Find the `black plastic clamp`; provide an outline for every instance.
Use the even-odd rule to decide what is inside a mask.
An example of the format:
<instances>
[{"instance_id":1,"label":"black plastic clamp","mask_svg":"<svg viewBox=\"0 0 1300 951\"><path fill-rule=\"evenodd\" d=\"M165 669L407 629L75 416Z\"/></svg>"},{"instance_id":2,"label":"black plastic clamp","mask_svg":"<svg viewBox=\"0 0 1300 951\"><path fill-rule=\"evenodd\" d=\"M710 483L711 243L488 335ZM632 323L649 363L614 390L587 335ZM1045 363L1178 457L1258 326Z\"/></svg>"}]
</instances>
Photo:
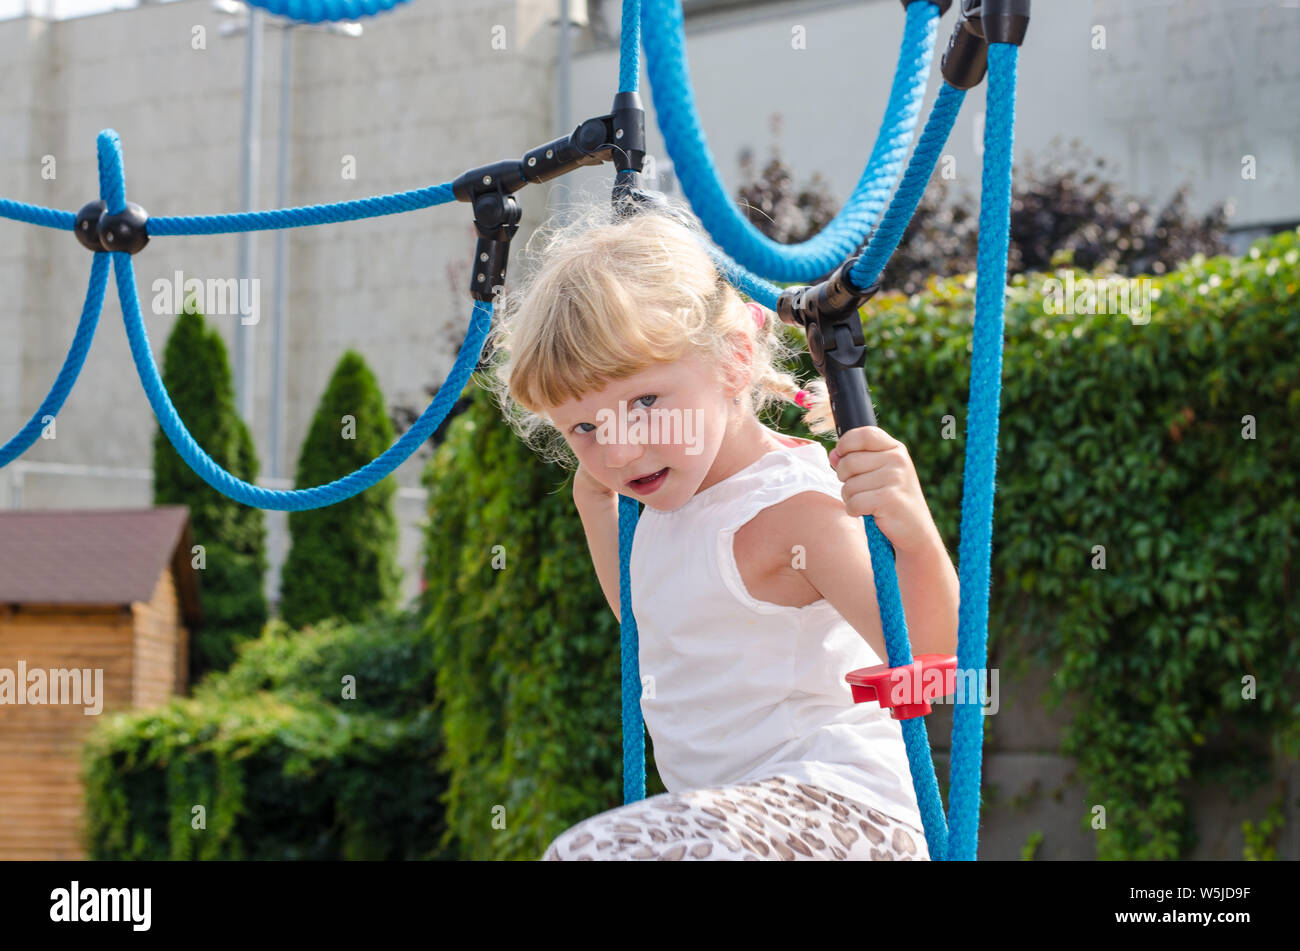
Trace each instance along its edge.
<instances>
[{"instance_id":1,"label":"black plastic clamp","mask_svg":"<svg viewBox=\"0 0 1300 951\"><path fill-rule=\"evenodd\" d=\"M879 281L866 288L859 288L849 274L858 261L856 254L838 267L830 276L816 285L786 287L778 296L776 312L783 322L804 329L813 364L826 383L838 435L854 428L877 425L862 369L865 365L866 347L857 310L881 289Z\"/></svg>"},{"instance_id":2,"label":"black plastic clamp","mask_svg":"<svg viewBox=\"0 0 1300 951\"><path fill-rule=\"evenodd\" d=\"M74 229L77 240L85 247L92 251L124 252L133 255L146 246L149 240L147 229L148 214L141 206L127 201L123 211L117 214L107 214L107 201L99 200L85 204L76 215Z\"/></svg>"},{"instance_id":3,"label":"black plastic clamp","mask_svg":"<svg viewBox=\"0 0 1300 951\"><path fill-rule=\"evenodd\" d=\"M508 160L472 169L457 177L452 184L456 199L472 203L479 240L476 246L470 294L478 300L492 301L496 288L504 285L510 242L518 228L521 210L512 193L530 183L542 183L582 166L614 162L619 179L640 174L645 154L645 115L637 91L616 93L611 113L583 121L569 134L526 152L521 160Z\"/></svg>"},{"instance_id":4,"label":"black plastic clamp","mask_svg":"<svg viewBox=\"0 0 1300 951\"><path fill-rule=\"evenodd\" d=\"M614 162L617 173L627 168L640 173L646 151L645 116L639 95L635 90L616 93L611 113L584 121L568 136L560 138L530 151L523 158L521 173L530 182L541 183L584 165L599 165L606 161Z\"/></svg>"},{"instance_id":5,"label":"black plastic clamp","mask_svg":"<svg viewBox=\"0 0 1300 951\"><path fill-rule=\"evenodd\" d=\"M941 71L946 83L958 89L970 89L982 82L987 70L987 47L992 43L1022 44L1029 25L1031 0L962 0L959 16L941 61Z\"/></svg>"},{"instance_id":6,"label":"black plastic clamp","mask_svg":"<svg viewBox=\"0 0 1300 951\"><path fill-rule=\"evenodd\" d=\"M517 230L522 211L512 193L526 183L518 174L519 163L506 161L468 171L454 181L453 190L458 199L472 204L477 235L470 286L471 296L480 301L493 301L497 288L504 285L508 260L509 244Z\"/></svg>"}]
</instances>

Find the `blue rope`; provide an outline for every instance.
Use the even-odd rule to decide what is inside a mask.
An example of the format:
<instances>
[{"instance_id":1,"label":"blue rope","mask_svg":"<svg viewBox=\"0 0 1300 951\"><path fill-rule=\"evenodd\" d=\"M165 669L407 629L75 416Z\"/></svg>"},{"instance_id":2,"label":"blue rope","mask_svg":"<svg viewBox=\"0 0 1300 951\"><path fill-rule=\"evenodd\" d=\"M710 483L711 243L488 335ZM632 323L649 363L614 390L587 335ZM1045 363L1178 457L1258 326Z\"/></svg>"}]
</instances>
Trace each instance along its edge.
<instances>
[{"instance_id":1,"label":"blue rope","mask_svg":"<svg viewBox=\"0 0 1300 951\"><path fill-rule=\"evenodd\" d=\"M620 41L620 68L619 91L638 91L640 67L639 51L641 39L641 0L624 0L623 4Z\"/></svg>"},{"instance_id":2,"label":"blue rope","mask_svg":"<svg viewBox=\"0 0 1300 951\"><path fill-rule=\"evenodd\" d=\"M863 520L868 542L876 594L881 617L888 663L892 667L906 666L913 661L905 616L897 581L893 546L879 529L872 516L864 516ZM927 728L923 716L901 720L901 730L930 856L946 855L947 826L932 757Z\"/></svg>"},{"instance_id":3,"label":"blue rope","mask_svg":"<svg viewBox=\"0 0 1300 951\"><path fill-rule=\"evenodd\" d=\"M891 200L889 207L851 274L858 287L868 287L876 280L897 247L918 205L952 129L966 93L944 83L939 93L916 149L910 159L901 184ZM752 299L775 311L782 288L753 273L707 241L702 241L713 262L726 279Z\"/></svg>"},{"instance_id":4,"label":"blue rope","mask_svg":"<svg viewBox=\"0 0 1300 951\"><path fill-rule=\"evenodd\" d=\"M620 571L620 641L624 803L631 803L645 798L645 733L640 702L642 691L639 668L638 633L631 600L630 570ZM630 564L631 550L639 514L639 507L636 499L620 494L618 507L619 523L619 551L621 568Z\"/></svg>"},{"instance_id":5,"label":"blue rope","mask_svg":"<svg viewBox=\"0 0 1300 951\"><path fill-rule=\"evenodd\" d=\"M75 213L28 204L0 198L0 217L60 230L73 231L75 224Z\"/></svg>"},{"instance_id":6,"label":"blue rope","mask_svg":"<svg viewBox=\"0 0 1300 951\"><path fill-rule=\"evenodd\" d=\"M424 188L336 203L259 211L199 216L160 216L148 218L146 228L149 237L165 236L208 235L320 225L414 211L456 201L450 182ZM0 217L70 231L74 229L76 213L0 199Z\"/></svg>"},{"instance_id":7,"label":"blue rope","mask_svg":"<svg viewBox=\"0 0 1300 951\"><path fill-rule=\"evenodd\" d=\"M245 0L250 4L272 13L307 23L317 23L325 21L355 20L384 13L407 0Z\"/></svg>"},{"instance_id":8,"label":"blue rope","mask_svg":"<svg viewBox=\"0 0 1300 951\"><path fill-rule=\"evenodd\" d=\"M941 152L949 137L966 94L944 82L902 180L890 203L889 207L857 264L849 274L858 287L868 287L875 282L900 242L929 182Z\"/></svg>"},{"instance_id":9,"label":"blue rope","mask_svg":"<svg viewBox=\"0 0 1300 951\"><path fill-rule=\"evenodd\" d=\"M431 403L416 421L392 446L371 462L344 477L316 487L287 491L269 490L244 481L227 472L197 445L178 415L159 376L141 314L130 256L122 252L113 252L115 272L131 352L140 380L164 434L188 466L214 489L243 504L269 510L298 511L328 506L352 497L379 482L413 454L441 424L460 395L476 365L490 328L492 309L490 302L475 301L469 329L453 366Z\"/></svg>"},{"instance_id":10,"label":"blue rope","mask_svg":"<svg viewBox=\"0 0 1300 951\"><path fill-rule=\"evenodd\" d=\"M982 671L986 663L992 528L1003 347L1003 317L1008 254L1018 46L996 43L989 45L987 110L978 247L978 271L959 557L960 604L958 634L958 670ZM984 717L980 697L966 697L954 709L949 801L951 816L947 857L952 860L972 860L976 858Z\"/></svg>"},{"instance_id":11,"label":"blue rope","mask_svg":"<svg viewBox=\"0 0 1300 951\"><path fill-rule=\"evenodd\" d=\"M202 235L288 228L334 223L418 210L454 201L455 196L450 182L398 193L329 204L270 210L202 216L171 216L149 217L146 229L150 236Z\"/></svg>"},{"instance_id":12,"label":"blue rope","mask_svg":"<svg viewBox=\"0 0 1300 951\"><path fill-rule=\"evenodd\" d=\"M830 272L854 252L876 221L895 184L919 117L934 47L938 10L934 3L915 3L908 5L905 31L888 106L873 151L855 191L835 218L818 235L800 244L785 245L768 238L738 211L723 185L700 124L688 75L682 12L679 0L646 0L643 6L644 31L644 42L654 104L666 147L691 206L715 241L732 257L752 271L778 281L809 281Z\"/></svg>"},{"instance_id":13,"label":"blue rope","mask_svg":"<svg viewBox=\"0 0 1300 951\"><path fill-rule=\"evenodd\" d=\"M704 242L705 248L709 253L715 266L733 286L739 289L752 299L775 312L782 288L754 274L708 242Z\"/></svg>"},{"instance_id":14,"label":"blue rope","mask_svg":"<svg viewBox=\"0 0 1300 951\"><path fill-rule=\"evenodd\" d=\"M56 417L78 377L92 342L104 300L108 271L108 253L102 252L93 255L91 274L80 320L70 349L51 389L27 424L0 449L0 468L4 467L27 450L41 434L46 417Z\"/></svg>"},{"instance_id":15,"label":"blue rope","mask_svg":"<svg viewBox=\"0 0 1300 951\"><path fill-rule=\"evenodd\" d=\"M112 252L120 302L131 352L145 392L164 433L180 456L205 482L229 497L247 505L273 510L298 511L330 505L351 497L377 483L413 454L441 424L464 388L479 359L490 328L492 312L491 302L476 301L467 334L450 372L425 412L389 449L367 465L350 474L325 485L290 491L268 490L240 480L222 468L197 445L176 412L157 370L142 317L130 254ZM116 131L104 130L98 137L101 195L107 203L109 213L117 213L125 207L125 184L120 143Z\"/></svg>"}]
</instances>

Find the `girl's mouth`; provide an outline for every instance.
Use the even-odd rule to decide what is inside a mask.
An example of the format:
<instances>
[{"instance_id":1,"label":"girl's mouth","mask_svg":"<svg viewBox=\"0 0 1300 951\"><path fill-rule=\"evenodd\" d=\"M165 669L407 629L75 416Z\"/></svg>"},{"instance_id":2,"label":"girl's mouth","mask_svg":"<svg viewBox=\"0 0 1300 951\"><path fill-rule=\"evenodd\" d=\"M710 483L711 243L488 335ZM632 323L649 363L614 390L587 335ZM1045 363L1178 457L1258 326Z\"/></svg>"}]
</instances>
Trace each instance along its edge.
<instances>
[{"instance_id":1,"label":"girl's mouth","mask_svg":"<svg viewBox=\"0 0 1300 951\"><path fill-rule=\"evenodd\" d=\"M626 484L639 494L649 494L656 490L662 485L666 478L668 471L668 467L665 468L644 478L632 480Z\"/></svg>"}]
</instances>

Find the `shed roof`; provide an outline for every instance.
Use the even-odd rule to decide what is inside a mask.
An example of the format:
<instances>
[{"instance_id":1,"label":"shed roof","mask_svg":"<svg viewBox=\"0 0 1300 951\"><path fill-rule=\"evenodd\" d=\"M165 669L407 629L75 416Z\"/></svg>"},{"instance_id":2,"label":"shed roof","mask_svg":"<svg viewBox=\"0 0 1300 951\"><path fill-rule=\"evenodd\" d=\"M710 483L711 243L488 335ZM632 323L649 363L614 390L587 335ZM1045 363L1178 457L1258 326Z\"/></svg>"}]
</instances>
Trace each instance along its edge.
<instances>
[{"instance_id":1,"label":"shed roof","mask_svg":"<svg viewBox=\"0 0 1300 951\"><path fill-rule=\"evenodd\" d=\"M162 573L169 565L173 566L178 599L187 625L200 621L196 576L190 562L191 539L186 506L165 506L145 509L88 510L82 509L0 511L0 604L101 605L150 601Z\"/></svg>"}]
</instances>

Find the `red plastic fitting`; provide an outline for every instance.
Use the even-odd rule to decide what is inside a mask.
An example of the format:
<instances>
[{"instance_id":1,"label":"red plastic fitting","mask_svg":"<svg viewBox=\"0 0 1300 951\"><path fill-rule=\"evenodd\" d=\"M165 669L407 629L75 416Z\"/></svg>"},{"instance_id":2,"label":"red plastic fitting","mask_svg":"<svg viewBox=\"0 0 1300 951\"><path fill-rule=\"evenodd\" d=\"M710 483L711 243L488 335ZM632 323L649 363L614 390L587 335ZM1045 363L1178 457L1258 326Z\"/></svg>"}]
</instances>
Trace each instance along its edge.
<instances>
[{"instance_id":1,"label":"red plastic fitting","mask_svg":"<svg viewBox=\"0 0 1300 951\"><path fill-rule=\"evenodd\" d=\"M932 654L915 655L911 664L893 668L885 664L856 669L846 674L845 679L850 685L855 703L878 702L882 708L889 709L892 717L898 720L922 716L931 712L931 701L955 693L956 655ZM939 674L929 674L933 670Z\"/></svg>"}]
</instances>

